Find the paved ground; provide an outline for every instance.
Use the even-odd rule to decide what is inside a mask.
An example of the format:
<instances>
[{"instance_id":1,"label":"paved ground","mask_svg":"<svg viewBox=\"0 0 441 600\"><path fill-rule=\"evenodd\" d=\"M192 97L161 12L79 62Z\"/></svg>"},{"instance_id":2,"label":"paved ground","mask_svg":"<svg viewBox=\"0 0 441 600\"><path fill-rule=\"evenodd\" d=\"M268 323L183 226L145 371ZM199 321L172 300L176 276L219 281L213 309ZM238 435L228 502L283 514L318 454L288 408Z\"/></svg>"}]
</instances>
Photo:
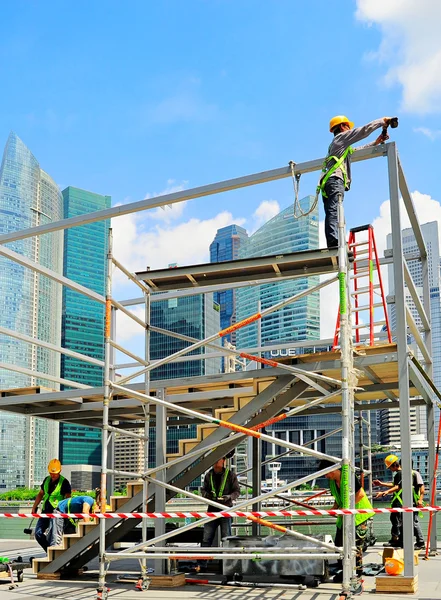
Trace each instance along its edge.
<instances>
[{"instance_id":1,"label":"paved ground","mask_svg":"<svg viewBox=\"0 0 441 600\"><path fill-rule=\"evenodd\" d=\"M321 584L318 588L304 590L275 588L271 589L259 588L250 589L221 586L192 586L170 589L158 589L152 588L144 592L135 592L133 584L114 583L118 574L136 570L136 562L122 561L117 563L119 569L108 573L109 600L139 600L143 597L149 600L227 600L337 600L339 596L340 586L333 584ZM0 578L0 600L36 600L44 598L58 600L96 600L97 574L95 561L90 564L90 570L80 580L46 581L38 580L29 570L25 571L25 580L14 591L9 591L7 581ZM419 583L419 593L406 596L415 600L441 600L441 554L426 561L421 561L418 567ZM0 540L0 556L8 555L14 557L20 554L25 558L38 553L39 546L34 542ZM404 594L375 594L375 577L365 577L365 592L356 598L363 600L403 600ZM381 562L381 547L370 549L365 562Z\"/></svg>"}]
</instances>

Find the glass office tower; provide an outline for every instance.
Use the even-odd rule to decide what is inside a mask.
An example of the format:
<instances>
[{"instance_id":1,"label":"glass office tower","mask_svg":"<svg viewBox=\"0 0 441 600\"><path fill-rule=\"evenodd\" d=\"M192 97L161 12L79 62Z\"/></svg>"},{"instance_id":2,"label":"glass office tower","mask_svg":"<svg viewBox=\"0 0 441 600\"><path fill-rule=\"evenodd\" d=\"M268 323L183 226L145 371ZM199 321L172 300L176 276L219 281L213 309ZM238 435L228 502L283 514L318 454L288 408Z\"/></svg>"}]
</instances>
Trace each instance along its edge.
<instances>
[{"instance_id":1,"label":"glass office tower","mask_svg":"<svg viewBox=\"0 0 441 600\"><path fill-rule=\"evenodd\" d=\"M248 238L248 234L245 229L234 224L223 228L218 229L215 237L210 247L210 262L214 263L238 259L241 247ZM220 321L221 329L227 328L236 322L236 291L231 289L218 292L214 292L214 300L220 305ZM233 332L224 338L235 345L236 342L236 332Z\"/></svg>"},{"instance_id":2,"label":"glass office tower","mask_svg":"<svg viewBox=\"0 0 441 600\"><path fill-rule=\"evenodd\" d=\"M105 296L109 221L101 221L65 230L64 237L64 251L63 274L70 279L100 294ZM62 346L98 359L104 360L104 306L97 302L73 290L64 287L63 292L62 317ZM60 427L60 459L63 464L78 464L101 465L101 430L82 426L62 423ZM69 186L62 192L64 205L64 219L111 207L111 198ZM69 379L91 386L101 386L103 382L103 368L62 354L61 363L61 374L63 378Z\"/></svg>"},{"instance_id":3,"label":"glass office tower","mask_svg":"<svg viewBox=\"0 0 441 600\"><path fill-rule=\"evenodd\" d=\"M41 169L36 158L15 133L11 133L7 141L0 170L0 234L11 232L60 220L63 215L62 197L57 185L48 174ZM0 256L0 326L60 346L61 328L61 286L49 279ZM58 454L58 424L49 421L0 412L0 491L18 487L39 485L47 473L47 462ZM0 362L11 365L56 376L60 375L59 354L8 336L0 334ZM63 252L62 231L8 243L7 247L44 266L61 274ZM0 389L6 389L39 386L50 389L59 389L56 384L45 379L5 369L0 369Z\"/></svg>"}]
</instances>

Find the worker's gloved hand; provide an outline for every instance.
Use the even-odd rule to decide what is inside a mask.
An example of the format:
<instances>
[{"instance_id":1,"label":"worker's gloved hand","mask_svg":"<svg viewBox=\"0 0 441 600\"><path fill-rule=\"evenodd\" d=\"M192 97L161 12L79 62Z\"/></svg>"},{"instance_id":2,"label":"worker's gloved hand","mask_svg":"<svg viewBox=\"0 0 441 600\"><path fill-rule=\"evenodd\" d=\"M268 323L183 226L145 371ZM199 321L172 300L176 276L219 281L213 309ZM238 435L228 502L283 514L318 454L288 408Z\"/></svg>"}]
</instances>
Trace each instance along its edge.
<instances>
[{"instance_id":1,"label":"worker's gloved hand","mask_svg":"<svg viewBox=\"0 0 441 600\"><path fill-rule=\"evenodd\" d=\"M224 503L229 501L230 500L230 496L228 495L224 495L217 499L221 502L225 502Z\"/></svg>"},{"instance_id":2,"label":"worker's gloved hand","mask_svg":"<svg viewBox=\"0 0 441 600\"><path fill-rule=\"evenodd\" d=\"M383 143L389 139L389 135L387 133L383 133L379 135L375 141L375 145L378 145Z\"/></svg>"},{"instance_id":3,"label":"worker's gloved hand","mask_svg":"<svg viewBox=\"0 0 441 600\"><path fill-rule=\"evenodd\" d=\"M373 483L374 486L379 486L381 485L381 481L376 479L374 479L372 483Z\"/></svg>"}]
</instances>

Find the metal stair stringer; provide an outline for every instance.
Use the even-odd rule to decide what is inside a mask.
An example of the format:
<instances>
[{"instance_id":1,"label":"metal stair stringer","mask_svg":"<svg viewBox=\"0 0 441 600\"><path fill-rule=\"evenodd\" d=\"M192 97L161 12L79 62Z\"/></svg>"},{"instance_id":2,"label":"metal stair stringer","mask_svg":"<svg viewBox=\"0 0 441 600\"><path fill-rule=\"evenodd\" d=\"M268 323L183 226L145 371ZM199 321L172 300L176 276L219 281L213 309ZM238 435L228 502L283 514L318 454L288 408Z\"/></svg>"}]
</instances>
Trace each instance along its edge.
<instances>
[{"instance_id":1,"label":"metal stair stringer","mask_svg":"<svg viewBox=\"0 0 441 600\"><path fill-rule=\"evenodd\" d=\"M309 386L291 375L281 375L229 420L233 423L242 425L246 423L251 427L276 415L294 399L302 394ZM73 545L38 572L44 574L55 573L64 569L78 570L98 555L99 543L99 528L97 527L81 538ZM194 465L194 459L183 462L167 471L166 480L183 487L205 472L216 460L236 446L240 442L233 440L230 445L226 444L215 450ZM106 530L106 546L109 547L122 538L141 521L137 519L113 519L105 522ZM202 448L214 442L219 441L230 435L231 431L225 428L220 427L199 443L198 448ZM142 504L142 492L139 492L118 509L118 512L135 512L139 510ZM154 511L154 495L149 500L149 511Z\"/></svg>"}]
</instances>

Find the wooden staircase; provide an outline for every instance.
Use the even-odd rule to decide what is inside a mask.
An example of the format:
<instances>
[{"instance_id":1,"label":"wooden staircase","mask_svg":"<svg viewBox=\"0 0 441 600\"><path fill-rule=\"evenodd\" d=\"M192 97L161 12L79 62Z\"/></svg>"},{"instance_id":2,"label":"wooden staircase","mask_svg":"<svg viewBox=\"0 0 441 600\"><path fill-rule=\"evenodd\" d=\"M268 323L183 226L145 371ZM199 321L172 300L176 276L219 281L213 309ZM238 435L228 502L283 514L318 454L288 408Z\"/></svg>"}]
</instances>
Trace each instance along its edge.
<instances>
[{"instance_id":1,"label":"wooden staircase","mask_svg":"<svg viewBox=\"0 0 441 600\"><path fill-rule=\"evenodd\" d=\"M197 409L213 415L218 419L229 420L236 424L252 426L274 416L304 391L307 386L289 374L274 377L264 375L253 380L253 389L242 390L238 386L236 395L215 402L212 410L209 405ZM99 528L96 520L88 523L80 521L76 533L64 535L60 546L48 548L47 557L33 560L33 570L40 579L59 579L62 573L81 574L81 568L98 555L99 549ZM237 445L238 440L232 440L230 444L223 445L200 460L190 459L172 467L166 473L166 482L172 482L179 487L184 488L196 478L201 475L218 459ZM197 447L201 448L221 440L230 435L230 430L207 423L201 423L197 425L196 437L179 441L179 453L166 455L168 460L187 454ZM139 481L128 483L126 496L112 496L110 502L112 512L137 512L142 505L142 483ZM120 540L142 521L138 519L109 519L105 521L107 547ZM154 496L149 501L149 511L154 511Z\"/></svg>"},{"instance_id":2,"label":"wooden staircase","mask_svg":"<svg viewBox=\"0 0 441 600\"><path fill-rule=\"evenodd\" d=\"M67 550L74 546L78 540L82 538L91 531L99 527L98 519L94 519L90 521L78 521L76 533L62 535L61 545L57 546L50 546L47 551L47 557L34 558L32 562L33 569L33 573L36 574L38 579L59 579L61 574L60 571L53 573L41 573L45 566L51 563L60 556ZM110 508L107 512L117 512L122 510L126 502L142 491L143 486L142 482L128 482L127 489L127 495L119 496L111 496L110 501Z\"/></svg>"}]
</instances>

